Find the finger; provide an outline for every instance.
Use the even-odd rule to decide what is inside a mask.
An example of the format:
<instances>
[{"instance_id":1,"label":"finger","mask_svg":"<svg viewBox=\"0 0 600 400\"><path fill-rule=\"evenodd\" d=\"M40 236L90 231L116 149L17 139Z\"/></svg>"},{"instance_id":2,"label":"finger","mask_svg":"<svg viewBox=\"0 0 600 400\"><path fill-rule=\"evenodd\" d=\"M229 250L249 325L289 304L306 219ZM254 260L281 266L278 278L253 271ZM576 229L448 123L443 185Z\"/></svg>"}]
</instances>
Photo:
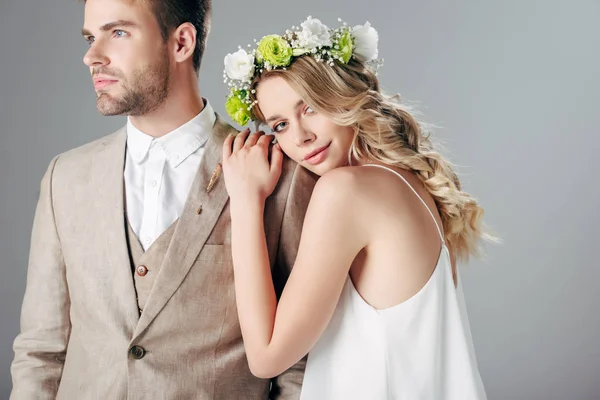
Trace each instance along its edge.
<instances>
[{"instance_id":1,"label":"finger","mask_svg":"<svg viewBox=\"0 0 600 400\"><path fill-rule=\"evenodd\" d=\"M259 131L258 132L250 134L246 140L244 147L251 147L255 145L261 137L262 135L263 137L264 133L265 132Z\"/></svg>"},{"instance_id":2,"label":"finger","mask_svg":"<svg viewBox=\"0 0 600 400\"><path fill-rule=\"evenodd\" d=\"M284 155L279 144L276 144L272 149L270 168L271 172L275 173L280 175L282 170L282 166Z\"/></svg>"},{"instance_id":3,"label":"finger","mask_svg":"<svg viewBox=\"0 0 600 400\"><path fill-rule=\"evenodd\" d=\"M257 144L258 145L262 147L266 150L268 150L269 146L272 141L272 135L267 135L265 134L259 138Z\"/></svg>"},{"instance_id":4,"label":"finger","mask_svg":"<svg viewBox=\"0 0 600 400\"><path fill-rule=\"evenodd\" d=\"M257 146L262 152L262 153L267 159L268 160L270 156L269 152L272 135L263 135L259 140L257 144Z\"/></svg>"},{"instance_id":5,"label":"finger","mask_svg":"<svg viewBox=\"0 0 600 400\"><path fill-rule=\"evenodd\" d=\"M234 138L233 134L229 134L225 139L223 145L222 153L222 157L224 162L231 156L232 152L232 145Z\"/></svg>"},{"instance_id":6,"label":"finger","mask_svg":"<svg viewBox=\"0 0 600 400\"><path fill-rule=\"evenodd\" d=\"M233 152L240 150L243 146L250 132L250 131L249 127L236 135L233 145Z\"/></svg>"}]
</instances>

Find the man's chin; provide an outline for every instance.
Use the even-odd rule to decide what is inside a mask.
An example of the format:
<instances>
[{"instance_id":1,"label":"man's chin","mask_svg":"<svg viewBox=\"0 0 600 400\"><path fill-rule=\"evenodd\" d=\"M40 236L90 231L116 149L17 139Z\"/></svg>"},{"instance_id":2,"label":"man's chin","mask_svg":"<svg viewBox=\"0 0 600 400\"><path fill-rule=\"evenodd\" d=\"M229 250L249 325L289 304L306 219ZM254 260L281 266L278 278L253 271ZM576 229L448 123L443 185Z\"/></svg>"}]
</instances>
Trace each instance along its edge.
<instances>
[{"instance_id":1,"label":"man's chin","mask_svg":"<svg viewBox=\"0 0 600 400\"><path fill-rule=\"evenodd\" d=\"M123 116L127 113L119 109L102 107L98 106L97 108L99 113L104 116Z\"/></svg>"},{"instance_id":2,"label":"man's chin","mask_svg":"<svg viewBox=\"0 0 600 400\"><path fill-rule=\"evenodd\" d=\"M126 111L122 105L111 96L105 93L98 95L97 102L97 108L100 114L104 116L113 116L124 115Z\"/></svg>"}]
</instances>

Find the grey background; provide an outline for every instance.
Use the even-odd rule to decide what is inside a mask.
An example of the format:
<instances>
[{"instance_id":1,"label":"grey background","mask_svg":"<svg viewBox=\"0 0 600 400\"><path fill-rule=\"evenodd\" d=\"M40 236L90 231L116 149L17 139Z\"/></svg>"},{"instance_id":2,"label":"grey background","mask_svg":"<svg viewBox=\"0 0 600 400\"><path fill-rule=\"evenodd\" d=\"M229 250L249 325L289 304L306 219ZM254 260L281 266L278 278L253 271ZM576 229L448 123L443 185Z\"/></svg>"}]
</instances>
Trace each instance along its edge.
<instances>
[{"instance_id":1,"label":"grey background","mask_svg":"<svg viewBox=\"0 0 600 400\"><path fill-rule=\"evenodd\" d=\"M364 1L334 0L272 1L215 0L212 31L201 71L200 89L222 115L226 90L221 81L223 55L268 33L278 33L312 15L333 27L339 16L354 26L368 19L380 32L380 55L387 59L380 76L383 87L419 102L427 120L443 126L435 135L446 142L447 153L459 166L465 188L476 196L486 208L486 220L505 241L501 246L487 246L487 259L473 262L462 269L471 325L481 371L490 399L600 399L600 312L599 268L597 255L600 193L596 155L599 148L600 60L600 3L596 0L549 1L515 0L488 2L474 0ZM9 366L13 356L11 343L19 328L20 306L25 286L30 231L41 177L53 155L113 132L124 123L124 118L104 118L96 112L92 84L81 60L87 47L80 35L84 7L73 0L59 2L2 0L0 7L0 267L0 398L7 398L11 386Z\"/></svg>"}]
</instances>

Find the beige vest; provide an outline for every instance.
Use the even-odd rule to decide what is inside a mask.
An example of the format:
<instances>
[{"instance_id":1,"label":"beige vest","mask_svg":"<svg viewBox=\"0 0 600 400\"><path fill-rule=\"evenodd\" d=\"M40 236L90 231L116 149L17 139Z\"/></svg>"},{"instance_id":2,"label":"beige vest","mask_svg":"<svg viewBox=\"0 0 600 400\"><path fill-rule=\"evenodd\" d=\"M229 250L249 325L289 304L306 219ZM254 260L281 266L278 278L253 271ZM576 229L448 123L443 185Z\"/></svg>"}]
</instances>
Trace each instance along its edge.
<instances>
[{"instance_id":1,"label":"beige vest","mask_svg":"<svg viewBox=\"0 0 600 400\"><path fill-rule=\"evenodd\" d=\"M136 290L138 306L141 315L149 295L154 285L155 280L158 275L171 242L174 232L179 220L177 220L158 237L145 253L140 243L130 224L128 222L127 237L130 258L132 266L135 290Z\"/></svg>"}]
</instances>

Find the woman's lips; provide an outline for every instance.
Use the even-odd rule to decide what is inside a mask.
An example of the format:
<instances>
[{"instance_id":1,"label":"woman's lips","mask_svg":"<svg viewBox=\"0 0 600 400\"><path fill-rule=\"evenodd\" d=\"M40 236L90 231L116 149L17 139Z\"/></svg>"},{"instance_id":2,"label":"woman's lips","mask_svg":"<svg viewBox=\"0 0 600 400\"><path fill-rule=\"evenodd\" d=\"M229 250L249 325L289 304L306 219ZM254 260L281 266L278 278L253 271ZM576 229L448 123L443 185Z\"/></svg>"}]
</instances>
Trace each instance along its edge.
<instances>
[{"instance_id":1,"label":"woman's lips","mask_svg":"<svg viewBox=\"0 0 600 400\"><path fill-rule=\"evenodd\" d=\"M331 143L330 143L325 146L316 149L310 152L305 156L304 161L309 164L314 165L316 165L320 163L326 158L328 151L329 147Z\"/></svg>"}]
</instances>

